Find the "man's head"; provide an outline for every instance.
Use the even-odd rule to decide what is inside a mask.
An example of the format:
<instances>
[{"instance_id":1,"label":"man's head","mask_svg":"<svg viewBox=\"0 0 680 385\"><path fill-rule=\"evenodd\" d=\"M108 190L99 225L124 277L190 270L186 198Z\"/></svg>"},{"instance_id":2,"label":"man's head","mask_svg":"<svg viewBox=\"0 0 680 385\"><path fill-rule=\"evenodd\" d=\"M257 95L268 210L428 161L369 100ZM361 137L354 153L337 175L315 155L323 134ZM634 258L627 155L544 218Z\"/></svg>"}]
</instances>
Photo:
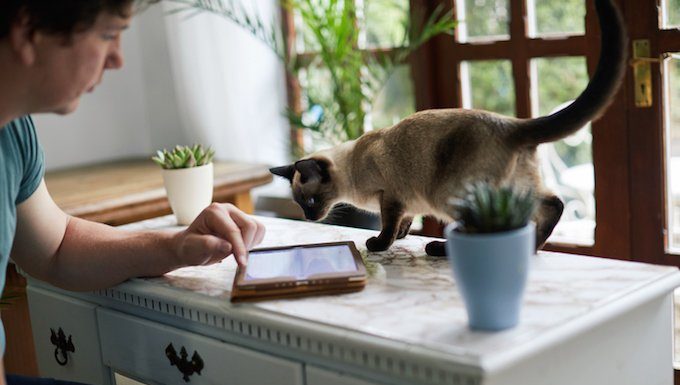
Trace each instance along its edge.
<instances>
[{"instance_id":1,"label":"man's head","mask_svg":"<svg viewBox=\"0 0 680 385\"><path fill-rule=\"evenodd\" d=\"M120 47L120 34L128 26L136 0L1 0L0 5L0 38L1 60L9 61L14 71L26 83L27 104L25 112L55 112L65 114L73 111L77 107L80 96L85 92L91 91L101 81L104 70L120 68L124 63Z\"/></svg>"}]
</instances>

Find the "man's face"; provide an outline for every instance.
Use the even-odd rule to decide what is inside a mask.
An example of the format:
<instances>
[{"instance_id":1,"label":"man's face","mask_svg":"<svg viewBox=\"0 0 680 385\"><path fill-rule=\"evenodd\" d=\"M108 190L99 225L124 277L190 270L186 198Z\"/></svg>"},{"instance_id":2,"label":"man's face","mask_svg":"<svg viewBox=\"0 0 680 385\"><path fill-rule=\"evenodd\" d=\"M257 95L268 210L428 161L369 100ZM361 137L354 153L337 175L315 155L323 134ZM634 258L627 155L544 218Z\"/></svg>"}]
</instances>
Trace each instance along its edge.
<instances>
[{"instance_id":1,"label":"man's face","mask_svg":"<svg viewBox=\"0 0 680 385\"><path fill-rule=\"evenodd\" d=\"M129 25L129 18L125 18L109 13L103 13L98 17L94 26L85 31L75 33L69 42L65 43L63 37L43 34L36 42L36 66L40 78L35 84L36 110L43 112L55 112L61 114L66 114L72 112L77 108L81 95L86 92L91 92L101 81L105 70L122 68L123 60L120 44L121 33Z\"/></svg>"}]
</instances>

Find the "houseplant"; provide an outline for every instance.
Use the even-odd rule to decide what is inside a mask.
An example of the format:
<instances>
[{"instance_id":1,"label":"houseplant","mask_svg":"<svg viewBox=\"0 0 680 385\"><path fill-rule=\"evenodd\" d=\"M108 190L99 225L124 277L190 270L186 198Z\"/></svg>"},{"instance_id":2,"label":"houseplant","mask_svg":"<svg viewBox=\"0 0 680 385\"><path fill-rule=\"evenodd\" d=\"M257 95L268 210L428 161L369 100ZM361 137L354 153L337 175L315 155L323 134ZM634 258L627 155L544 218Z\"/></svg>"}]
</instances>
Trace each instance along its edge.
<instances>
[{"instance_id":1,"label":"houseplant","mask_svg":"<svg viewBox=\"0 0 680 385\"><path fill-rule=\"evenodd\" d=\"M197 144L193 146L177 146L170 151L165 149L158 151L156 156L151 159L162 167L162 176L170 205L179 225L189 225L201 211L211 203L213 190L213 166L212 161L214 154L214 149L204 149L202 145Z\"/></svg>"},{"instance_id":2,"label":"houseplant","mask_svg":"<svg viewBox=\"0 0 680 385\"><path fill-rule=\"evenodd\" d=\"M529 260L535 249L535 224L530 221L535 209L535 199L531 191L524 191L511 187L496 187L489 183L481 182L468 187L466 197L451 201L452 215L456 221L446 227L447 252L458 289L462 296L468 313L469 325L472 329L489 330L502 330L516 326L518 322L523 294L527 279Z\"/></svg>"}]
</instances>

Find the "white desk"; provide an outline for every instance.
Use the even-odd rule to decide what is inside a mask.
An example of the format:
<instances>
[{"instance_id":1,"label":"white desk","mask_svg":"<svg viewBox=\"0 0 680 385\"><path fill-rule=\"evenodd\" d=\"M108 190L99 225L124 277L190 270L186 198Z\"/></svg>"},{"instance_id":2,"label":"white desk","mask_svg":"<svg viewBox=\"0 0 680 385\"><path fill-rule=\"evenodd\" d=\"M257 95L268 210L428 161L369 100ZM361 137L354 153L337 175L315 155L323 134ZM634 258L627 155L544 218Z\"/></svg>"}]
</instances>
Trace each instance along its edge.
<instances>
[{"instance_id":1,"label":"white desk","mask_svg":"<svg viewBox=\"0 0 680 385\"><path fill-rule=\"evenodd\" d=\"M430 239L412 236L398 242L386 253L366 253L364 243L372 231L263 218L268 230L263 246L353 239L366 256L370 278L364 291L344 295L232 305L228 299L236 265L231 259L218 265L180 269L163 277L132 280L110 289L94 293L69 293L29 280L29 302L41 375L99 384L112 384L112 370L147 383L186 384L176 366L171 366L165 351L171 343L178 354L185 346L189 360L196 351L203 361L202 373L188 376L189 384L305 384L309 385L390 384L581 384L621 384L672 385L672 290L680 284L680 274L676 268L544 252L534 258L520 326L501 333L480 333L467 330L466 315L445 259L425 257L423 247ZM71 336L75 351L67 353L68 361L63 367L55 361L55 346L50 343L50 328ZM132 228L171 227L173 217L164 217L128 226Z\"/></svg>"}]
</instances>

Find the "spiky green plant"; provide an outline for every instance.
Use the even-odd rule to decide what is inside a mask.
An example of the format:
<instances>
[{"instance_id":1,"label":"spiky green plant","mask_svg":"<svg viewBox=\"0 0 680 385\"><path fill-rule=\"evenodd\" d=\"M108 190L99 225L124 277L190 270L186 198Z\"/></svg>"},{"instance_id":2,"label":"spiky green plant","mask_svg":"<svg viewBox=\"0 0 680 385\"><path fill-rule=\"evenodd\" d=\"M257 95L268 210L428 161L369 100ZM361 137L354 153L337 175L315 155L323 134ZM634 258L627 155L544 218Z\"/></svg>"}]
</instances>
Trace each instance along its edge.
<instances>
[{"instance_id":1,"label":"spiky green plant","mask_svg":"<svg viewBox=\"0 0 680 385\"><path fill-rule=\"evenodd\" d=\"M157 151L157 155L151 158L156 163L164 169L178 169L202 166L211 163L214 155L214 151L211 147L205 150L201 144L196 144L192 147L179 145L170 151L165 149Z\"/></svg>"},{"instance_id":2,"label":"spiky green plant","mask_svg":"<svg viewBox=\"0 0 680 385\"><path fill-rule=\"evenodd\" d=\"M468 233L490 233L508 231L526 226L534 213L536 201L531 190L523 190L513 187L497 187L485 182L478 182L467 187L467 195L461 199L455 199L450 202L454 219L458 222L457 231Z\"/></svg>"}]
</instances>

